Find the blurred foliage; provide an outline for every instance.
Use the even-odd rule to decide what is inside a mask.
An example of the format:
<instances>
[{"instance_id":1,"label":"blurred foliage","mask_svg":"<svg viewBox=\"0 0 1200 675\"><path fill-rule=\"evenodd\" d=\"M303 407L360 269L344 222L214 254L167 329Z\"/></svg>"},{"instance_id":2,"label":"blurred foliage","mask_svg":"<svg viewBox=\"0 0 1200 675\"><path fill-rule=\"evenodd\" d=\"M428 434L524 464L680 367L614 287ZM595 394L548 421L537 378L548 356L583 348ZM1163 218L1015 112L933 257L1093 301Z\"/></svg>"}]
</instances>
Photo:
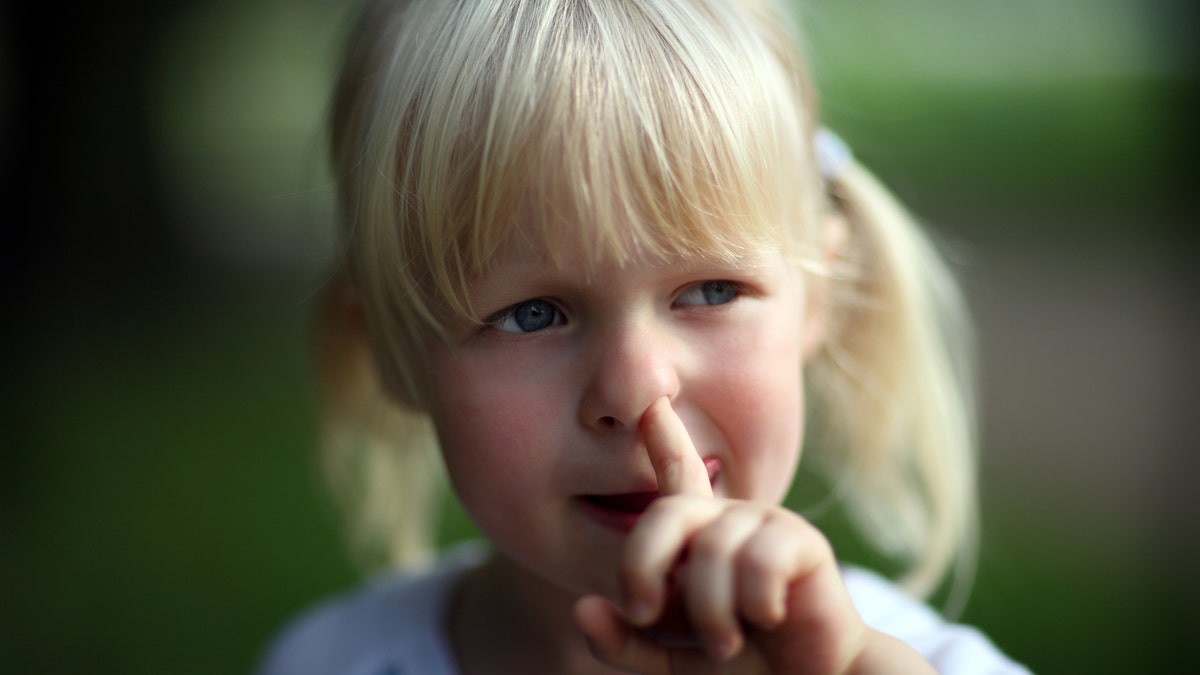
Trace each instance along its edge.
<instances>
[{"instance_id":1,"label":"blurred foliage","mask_svg":"<svg viewBox=\"0 0 1200 675\"><path fill-rule=\"evenodd\" d=\"M268 304L227 288L209 300L149 318L78 317L62 325L63 331L24 358L38 367L15 403L32 414L22 474L5 529L3 571L9 581L3 660L30 672L155 673L245 672L282 616L296 611L314 589L347 584L351 579L331 515L319 496L310 456L312 392L307 373L299 305L282 294L270 298L289 311L262 311Z\"/></svg>"},{"instance_id":2,"label":"blurred foliage","mask_svg":"<svg viewBox=\"0 0 1200 675\"><path fill-rule=\"evenodd\" d=\"M912 203L961 216L945 227L968 228L997 222L966 217L973 212L999 210L1010 214L1048 209L1079 214L1096 201L1095 211L1134 210L1167 196L1169 163L1179 121L1172 97L1187 76L1181 36L1172 35L1175 17L1164 3L1138 3L1121 0L989 3L930 0L899 4L876 0L856 3L818 2L801 6L826 122L850 139L856 152ZM1061 218L1063 228L1095 226L1091 218ZM1104 227L1129 227L1129 220L1107 218ZM1009 218L1002 227L1021 227Z\"/></svg>"},{"instance_id":3,"label":"blurred foliage","mask_svg":"<svg viewBox=\"0 0 1200 675\"><path fill-rule=\"evenodd\" d=\"M334 78L339 44L350 4L319 2L237 2L230 0L198 2L176 16L160 37L148 79L165 184L174 203L177 224L196 250L219 259L231 259L243 265L288 263L311 267L327 256L333 234L328 225L331 195L323 155L325 103Z\"/></svg>"}]
</instances>

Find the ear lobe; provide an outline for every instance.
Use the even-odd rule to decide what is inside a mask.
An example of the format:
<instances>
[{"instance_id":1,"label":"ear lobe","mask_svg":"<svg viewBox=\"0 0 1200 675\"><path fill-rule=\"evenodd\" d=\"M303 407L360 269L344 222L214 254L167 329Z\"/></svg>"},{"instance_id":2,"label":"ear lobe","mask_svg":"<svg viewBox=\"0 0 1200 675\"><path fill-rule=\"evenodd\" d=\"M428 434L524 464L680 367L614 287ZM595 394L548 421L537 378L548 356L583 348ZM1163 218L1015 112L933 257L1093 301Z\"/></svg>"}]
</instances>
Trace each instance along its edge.
<instances>
[{"instance_id":1,"label":"ear lobe","mask_svg":"<svg viewBox=\"0 0 1200 675\"><path fill-rule=\"evenodd\" d=\"M828 336L829 312L829 291L830 283L836 263L842 258L848 239L848 226L844 216L839 213L831 213L827 216L822 233L820 257L816 270L808 275L809 282L806 301L806 307L802 337L802 356L805 363L821 351Z\"/></svg>"},{"instance_id":2,"label":"ear lobe","mask_svg":"<svg viewBox=\"0 0 1200 675\"><path fill-rule=\"evenodd\" d=\"M334 305L331 309L338 314L338 322L345 326L347 331L364 340L367 335L367 326L366 315L361 294L346 274L341 274L335 281L335 287L330 290L330 302Z\"/></svg>"}]
</instances>

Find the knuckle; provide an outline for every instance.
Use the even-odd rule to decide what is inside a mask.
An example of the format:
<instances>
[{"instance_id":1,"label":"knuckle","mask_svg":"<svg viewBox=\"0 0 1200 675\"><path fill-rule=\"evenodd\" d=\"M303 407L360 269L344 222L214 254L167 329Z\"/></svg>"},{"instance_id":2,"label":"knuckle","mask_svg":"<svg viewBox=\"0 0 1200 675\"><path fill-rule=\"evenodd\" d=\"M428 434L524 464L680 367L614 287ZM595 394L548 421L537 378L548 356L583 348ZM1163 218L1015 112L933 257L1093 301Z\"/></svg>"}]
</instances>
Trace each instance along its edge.
<instances>
[{"instance_id":1,"label":"knuckle","mask_svg":"<svg viewBox=\"0 0 1200 675\"><path fill-rule=\"evenodd\" d=\"M791 562L787 551L781 547L775 546L768 540L759 539L750 543L744 550L738 561L738 566L745 575L759 578L780 576L788 573L791 567Z\"/></svg>"},{"instance_id":2,"label":"knuckle","mask_svg":"<svg viewBox=\"0 0 1200 675\"><path fill-rule=\"evenodd\" d=\"M693 538L691 547L694 553L701 556L713 558L733 558L744 545L745 537L739 533L747 526L744 520L744 514L734 510L727 510L720 514L698 531Z\"/></svg>"},{"instance_id":3,"label":"knuckle","mask_svg":"<svg viewBox=\"0 0 1200 675\"><path fill-rule=\"evenodd\" d=\"M827 536L819 529L806 521L803 521L804 525L804 539L802 543L806 546L809 546L822 557L833 557L833 547Z\"/></svg>"},{"instance_id":4,"label":"knuckle","mask_svg":"<svg viewBox=\"0 0 1200 675\"><path fill-rule=\"evenodd\" d=\"M650 457L653 469L659 475L669 474L677 470L681 459L679 453L672 451L660 451L656 453L651 453Z\"/></svg>"},{"instance_id":5,"label":"knuckle","mask_svg":"<svg viewBox=\"0 0 1200 675\"><path fill-rule=\"evenodd\" d=\"M691 553L702 558L720 558L728 556L731 552L731 546L727 539L719 529L710 527L702 530L694 537L690 549Z\"/></svg>"}]
</instances>

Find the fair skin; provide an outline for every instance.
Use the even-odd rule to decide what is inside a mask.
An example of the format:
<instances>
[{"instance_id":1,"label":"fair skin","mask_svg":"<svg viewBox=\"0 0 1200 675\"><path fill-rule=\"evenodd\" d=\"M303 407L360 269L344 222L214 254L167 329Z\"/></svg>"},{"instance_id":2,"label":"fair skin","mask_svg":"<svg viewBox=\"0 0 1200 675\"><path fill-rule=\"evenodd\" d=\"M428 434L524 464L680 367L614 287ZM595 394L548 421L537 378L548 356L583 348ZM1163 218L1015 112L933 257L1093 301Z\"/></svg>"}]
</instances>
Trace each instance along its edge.
<instances>
[{"instance_id":1,"label":"fair skin","mask_svg":"<svg viewBox=\"0 0 1200 675\"><path fill-rule=\"evenodd\" d=\"M773 673L933 672L911 649L866 627L849 600L829 544L806 520L779 506L796 469L803 430L802 363L821 338L820 313L802 276L776 249L752 248L733 263L677 259L604 265L583 276L582 252L565 243L562 266L528 245L508 245L466 291L483 325L463 321L430 351L427 407L435 423L449 475L463 506L496 549L491 561L461 584L449 618L452 645L463 673L492 672L501 663L514 672Z\"/></svg>"}]
</instances>

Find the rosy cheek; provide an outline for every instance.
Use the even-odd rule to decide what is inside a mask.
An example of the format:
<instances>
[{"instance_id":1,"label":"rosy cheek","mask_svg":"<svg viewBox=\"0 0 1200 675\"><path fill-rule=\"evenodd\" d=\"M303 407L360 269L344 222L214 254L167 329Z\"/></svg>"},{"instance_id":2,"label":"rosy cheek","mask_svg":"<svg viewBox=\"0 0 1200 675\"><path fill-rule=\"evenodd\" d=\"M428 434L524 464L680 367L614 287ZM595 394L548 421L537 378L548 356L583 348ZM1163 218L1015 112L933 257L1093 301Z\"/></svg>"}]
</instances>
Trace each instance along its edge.
<instances>
[{"instance_id":1,"label":"rosy cheek","mask_svg":"<svg viewBox=\"0 0 1200 675\"><path fill-rule=\"evenodd\" d=\"M445 386L439 389L434 412L448 469L457 484L472 480L488 481L498 475L517 476L529 473L529 467L542 465L550 459L544 456L552 430L548 420L562 418L562 412L548 409L546 387L518 379L522 371L505 372L513 363L480 362L466 358L445 369Z\"/></svg>"},{"instance_id":2,"label":"rosy cheek","mask_svg":"<svg viewBox=\"0 0 1200 675\"><path fill-rule=\"evenodd\" d=\"M799 461L803 429L803 396L798 344L785 326L759 326L756 336L747 336L741 353L751 356L723 372L717 388L727 392L727 400L738 401L737 413L727 417L735 469L729 473L728 496L778 501L785 495Z\"/></svg>"}]
</instances>

